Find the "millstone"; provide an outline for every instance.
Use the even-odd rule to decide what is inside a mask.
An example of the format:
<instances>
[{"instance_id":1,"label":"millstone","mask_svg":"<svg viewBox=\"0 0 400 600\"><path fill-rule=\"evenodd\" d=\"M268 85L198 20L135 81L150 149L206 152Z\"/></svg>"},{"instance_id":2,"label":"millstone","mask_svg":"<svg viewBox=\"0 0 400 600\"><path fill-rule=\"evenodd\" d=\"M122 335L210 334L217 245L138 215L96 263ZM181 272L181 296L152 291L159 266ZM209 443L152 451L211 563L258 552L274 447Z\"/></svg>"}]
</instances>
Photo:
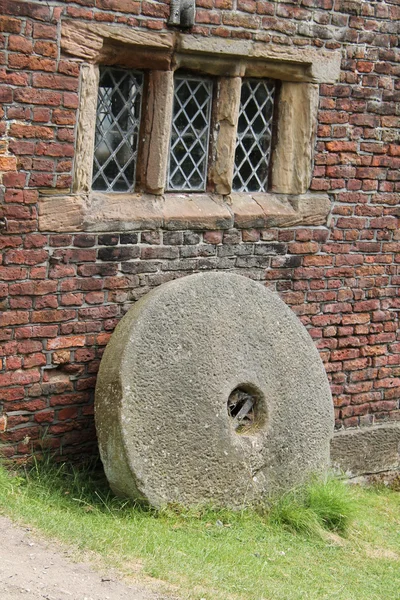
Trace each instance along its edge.
<instances>
[{"instance_id":1,"label":"millstone","mask_svg":"<svg viewBox=\"0 0 400 600\"><path fill-rule=\"evenodd\" d=\"M258 283L238 275L210 272L193 275L164 284L149 293L134 305L120 322L112 336L101 361L96 390L96 424L102 461L112 489L117 493L159 507L173 501L188 506L207 502L222 506L239 507L258 500L267 495L290 488L311 474L328 468L330 440L333 432L333 405L327 377L318 353L306 329L279 297Z\"/></svg>"}]
</instances>

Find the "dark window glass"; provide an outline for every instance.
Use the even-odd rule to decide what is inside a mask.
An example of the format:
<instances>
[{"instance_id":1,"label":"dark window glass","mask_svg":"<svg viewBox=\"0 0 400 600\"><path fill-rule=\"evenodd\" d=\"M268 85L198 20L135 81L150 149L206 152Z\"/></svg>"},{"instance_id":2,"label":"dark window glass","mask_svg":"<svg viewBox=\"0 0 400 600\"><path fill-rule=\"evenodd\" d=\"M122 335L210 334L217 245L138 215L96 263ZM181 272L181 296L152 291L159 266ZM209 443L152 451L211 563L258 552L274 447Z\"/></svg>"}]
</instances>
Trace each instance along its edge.
<instances>
[{"instance_id":1,"label":"dark window glass","mask_svg":"<svg viewBox=\"0 0 400 600\"><path fill-rule=\"evenodd\" d=\"M173 117L171 135L168 175L168 189L178 191L204 191L206 186L207 159L209 138L212 95L212 79L180 75L175 78Z\"/></svg>"},{"instance_id":2,"label":"dark window glass","mask_svg":"<svg viewBox=\"0 0 400 600\"><path fill-rule=\"evenodd\" d=\"M135 184L135 178L143 83L143 74L116 68L101 68L98 97L93 170L92 189L102 191L125 192L133 191Z\"/></svg>"},{"instance_id":3,"label":"dark window glass","mask_svg":"<svg viewBox=\"0 0 400 600\"><path fill-rule=\"evenodd\" d=\"M244 79L242 84L237 136L233 182L233 190L243 192L262 192L267 190L269 160L270 162L275 83L269 80Z\"/></svg>"}]
</instances>

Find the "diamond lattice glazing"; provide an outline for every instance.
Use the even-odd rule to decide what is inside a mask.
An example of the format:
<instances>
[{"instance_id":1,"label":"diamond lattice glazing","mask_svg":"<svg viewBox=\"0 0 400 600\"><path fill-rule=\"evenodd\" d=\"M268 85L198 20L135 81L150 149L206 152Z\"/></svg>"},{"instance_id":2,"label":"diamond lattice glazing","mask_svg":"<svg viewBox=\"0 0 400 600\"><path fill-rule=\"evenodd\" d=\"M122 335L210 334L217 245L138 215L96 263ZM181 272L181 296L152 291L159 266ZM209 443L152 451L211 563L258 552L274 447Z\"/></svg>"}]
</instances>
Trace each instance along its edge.
<instances>
[{"instance_id":1,"label":"diamond lattice glazing","mask_svg":"<svg viewBox=\"0 0 400 600\"><path fill-rule=\"evenodd\" d=\"M268 169L271 151L272 126L274 102L275 82L268 80L249 80L243 80L242 86L238 125L233 183L233 190L243 192L266 192L268 180Z\"/></svg>"},{"instance_id":2,"label":"diamond lattice glazing","mask_svg":"<svg viewBox=\"0 0 400 600\"><path fill-rule=\"evenodd\" d=\"M143 83L143 77L141 73L112 68L102 68L100 72L95 138L92 189L101 191L128 192L134 189L141 107Z\"/></svg>"},{"instance_id":3,"label":"diamond lattice glazing","mask_svg":"<svg viewBox=\"0 0 400 600\"><path fill-rule=\"evenodd\" d=\"M181 75L175 77L174 103L168 174L168 189L178 191L204 191L206 186L207 159L209 138L212 95L212 83L210 79Z\"/></svg>"}]
</instances>

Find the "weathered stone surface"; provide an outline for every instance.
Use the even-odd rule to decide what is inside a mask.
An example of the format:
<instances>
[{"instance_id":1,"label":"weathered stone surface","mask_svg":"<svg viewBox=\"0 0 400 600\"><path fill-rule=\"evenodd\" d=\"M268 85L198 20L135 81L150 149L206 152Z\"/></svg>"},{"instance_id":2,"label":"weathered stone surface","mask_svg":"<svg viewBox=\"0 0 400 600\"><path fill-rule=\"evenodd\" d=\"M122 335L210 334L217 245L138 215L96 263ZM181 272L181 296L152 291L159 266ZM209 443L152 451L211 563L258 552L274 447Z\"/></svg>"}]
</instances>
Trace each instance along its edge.
<instances>
[{"instance_id":1,"label":"weathered stone surface","mask_svg":"<svg viewBox=\"0 0 400 600\"><path fill-rule=\"evenodd\" d=\"M159 196L142 194L118 194L92 193L90 197L91 201L90 207L85 216L85 231L129 231L137 229L158 229L163 226L162 204L162 200Z\"/></svg>"},{"instance_id":2,"label":"weathered stone surface","mask_svg":"<svg viewBox=\"0 0 400 600\"><path fill-rule=\"evenodd\" d=\"M267 226L283 225L287 221L291 222L296 216L296 212L288 200L286 196L281 196L270 194L255 193L251 194L243 193L234 193L229 198L229 202L235 218L235 227L240 228L261 228Z\"/></svg>"},{"instance_id":3,"label":"weathered stone surface","mask_svg":"<svg viewBox=\"0 0 400 600\"><path fill-rule=\"evenodd\" d=\"M213 145L214 152L209 166L210 180L215 187L215 191L219 194L227 194L231 193L233 176L237 126L241 91L241 78L224 78L220 79L218 87L218 94L216 102L216 114L214 132L215 139Z\"/></svg>"},{"instance_id":4,"label":"weathered stone surface","mask_svg":"<svg viewBox=\"0 0 400 600\"><path fill-rule=\"evenodd\" d=\"M39 201L39 227L41 231L63 232L76 230L93 231L123 231L164 228L168 230L197 229L209 230L228 229L234 226L239 228L290 227L297 224L312 225L325 225L331 204L326 193L309 193L297 196L257 193L250 194L236 193L227 196L224 202L222 196L211 194L167 194L162 196L151 194L111 194L93 192L89 195L51 196L42 196Z\"/></svg>"},{"instance_id":5,"label":"weathered stone surface","mask_svg":"<svg viewBox=\"0 0 400 600\"><path fill-rule=\"evenodd\" d=\"M227 205L218 197L205 194L170 194L162 196L147 194L116 194L92 193L90 209L86 213L84 219L84 228L88 231L127 231L135 229L157 229L164 228L170 230L195 229L227 229L233 226L233 217Z\"/></svg>"},{"instance_id":6,"label":"weathered stone surface","mask_svg":"<svg viewBox=\"0 0 400 600\"><path fill-rule=\"evenodd\" d=\"M38 219L40 231L58 232L83 231L84 216L87 210L87 201L86 196L45 196L40 199L39 206L39 215Z\"/></svg>"},{"instance_id":7,"label":"weathered stone surface","mask_svg":"<svg viewBox=\"0 0 400 600\"><path fill-rule=\"evenodd\" d=\"M312 160L314 151L319 97L318 86L304 83L290 83L284 82L282 86L278 106L277 141L272 160L272 191L284 194L302 194L306 192L310 185L312 174Z\"/></svg>"},{"instance_id":8,"label":"weathered stone surface","mask_svg":"<svg viewBox=\"0 0 400 600\"><path fill-rule=\"evenodd\" d=\"M94 63L116 64L138 68L159 68L168 69L170 65L174 40L174 34L150 32L142 30L138 30L122 25L118 26L100 23L84 23L74 20L63 20L61 28L61 48L66 53ZM116 44L119 48L116 53Z\"/></svg>"},{"instance_id":9,"label":"weathered stone surface","mask_svg":"<svg viewBox=\"0 0 400 600\"><path fill-rule=\"evenodd\" d=\"M96 387L96 423L101 455L108 479L115 492L159 506L171 501L191 505L209 501L219 505L239 507L281 489L288 489L311 473L325 469L329 462L329 447L333 429L333 408L329 385L320 357L309 335L298 319L278 297L256 282L237 275L217 273L201 273L162 285L145 296L128 312L116 329L102 359ZM228 400L232 391L240 386L257 396L255 419L251 427L238 434L228 411Z\"/></svg>"},{"instance_id":10,"label":"weathered stone surface","mask_svg":"<svg viewBox=\"0 0 400 600\"><path fill-rule=\"evenodd\" d=\"M221 197L207 194L183 194L176 193L166 195L162 209L164 227L169 230L190 229L226 229L233 226L233 217L227 205L223 202Z\"/></svg>"},{"instance_id":11,"label":"weathered stone surface","mask_svg":"<svg viewBox=\"0 0 400 600\"><path fill-rule=\"evenodd\" d=\"M272 43L266 44L249 40L238 40L198 36L185 33L159 33L133 29L124 25L112 25L101 23L82 23L72 20L63 20L61 32L61 46L64 52L94 63L116 64L139 68L167 69L172 68L183 68L200 69L211 74L235 76L256 76L271 77L286 81L299 81L315 83L334 83L339 79L341 55L339 51L327 50L322 48L287 46Z\"/></svg>"},{"instance_id":12,"label":"weathered stone surface","mask_svg":"<svg viewBox=\"0 0 400 600\"><path fill-rule=\"evenodd\" d=\"M385 424L355 429L343 430L335 433L331 443L331 457L332 465L344 472L350 477L400 469L400 424Z\"/></svg>"},{"instance_id":13,"label":"weathered stone surface","mask_svg":"<svg viewBox=\"0 0 400 600\"><path fill-rule=\"evenodd\" d=\"M185 64L184 54L198 55L198 59L202 61L202 55L214 56L212 61L208 58L209 62L230 57L236 57L236 69L240 66L243 72L236 72L236 76L254 76L254 69L264 69L263 76L276 77L281 80L301 81L315 83L333 83L339 79L341 57L339 51L331 51L323 49L310 47L302 48L295 46L285 46L278 44L266 44L258 42L218 38L208 38L192 35L178 35L176 41L176 49L180 54L179 59ZM276 70L280 68L280 75ZM229 71L230 75L235 74ZM273 71L268 71L269 67Z\"/></svg>"},{"instance_id":14,"label":"weathered stone surface","mask_svg":"<svg viewBox=\"0 0 400 600\"><path fill-rule=\"evenodd\" d=\"M81 65L80 78L80 88L79 119L77 123L74 167L73 180L73 192L79 192L88 193L91 188L93 165L93 156L97 103L97 93L99 81L99 70L97 66L87 64Z\"/></svg>"},{"instance_id":15,"label":"weathered stone surface","mask_svg":"<svg viewBox=\"0 0 400 600\"><path fill-rule=\"evenodd\" d=\"M63 20L61 27L61 48L65 53L90 61L94 61L99 54L103 44L103 38L94 30L89 30L86 24L80 23L76 21L71 21Z\"/></svg>"},{"instance_id":16,"label":"weathered stone surface","mask_svg":"<svg viewBox=\"0 0 400 600\"><path fill-rule=\"evenodd\" d=\"M149 77L148 98L146 117L144 124L145 130L143 138L143 158L141 162L141 172L140 177L144 184L145 188L149 193L162 194L164 190L168 160L173 103L174 84L172 71L150 71Z\"/></svg>"},{"instance_id":17,"label":"weathered stone surface","mask_svg":"<svg viewBox=\"0 0 400 600\"><path fill-rule=\"evenodd\" d=\"M330 210L330 202L327 194L315 193L309 193L298 196L291 196L283 194L255 193L251 194L235 193L229 197L229 203L235 219L235 227L242 228L289 227L299 224L320 225L325 224Z\"/></svg>"},{"instance_id":18,"label":"weathered stone surface","mask_svg":"<svg viewBox=\"0 0 400 600\"><path fill-rule=\"evenodd\" d=\"M312 192L296 196L289 196L291 203L297 214L297 218L296 223L306 225L325 225L331 209L331 202L328 195L329 194Z\"/></svg>"}]
</instances>

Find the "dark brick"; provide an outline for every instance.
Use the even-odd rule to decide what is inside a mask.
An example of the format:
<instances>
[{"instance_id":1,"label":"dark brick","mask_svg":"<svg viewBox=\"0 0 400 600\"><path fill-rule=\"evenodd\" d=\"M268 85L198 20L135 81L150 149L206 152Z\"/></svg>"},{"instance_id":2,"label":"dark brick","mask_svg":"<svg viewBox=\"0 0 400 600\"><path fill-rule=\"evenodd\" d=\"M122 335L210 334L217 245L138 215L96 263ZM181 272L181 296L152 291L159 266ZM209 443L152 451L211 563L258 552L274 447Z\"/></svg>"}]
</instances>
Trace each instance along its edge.
<instances>
[{"instance_id":1,"label":"dark brick","mask_svg":"<svg viewBox=\"0 0 400 600\"><path fill-rule=\"evenodd\" d=\"M114 246L118 244L119 239L119 235L117 234L102 234L98 236L98 244L101 245L110 246Z\"/></svg>"},{"instance_id":2,"label":"dark brick","mask_svg":"<svg viewBox=\"0 0 400 600\"><path fill-rule=\"evenodd\" d=\"M138 257L140 253L140 248L137 246L128 247L127 246L123 247L108 247L99 249L97 255L99 260L106 261L122 261Z\"/></svg>"},{"instance_id":3,"label":"dark brick","mask_svg":"<svg viewBox=\"0 0 400 600\"><path fill-rule=\"evenodd\" d=\"M136 233L123 233L125 234L120 234L120 243L123 244L137 244L138 242L138 234Z\"/></svg>"}]
</instances>

